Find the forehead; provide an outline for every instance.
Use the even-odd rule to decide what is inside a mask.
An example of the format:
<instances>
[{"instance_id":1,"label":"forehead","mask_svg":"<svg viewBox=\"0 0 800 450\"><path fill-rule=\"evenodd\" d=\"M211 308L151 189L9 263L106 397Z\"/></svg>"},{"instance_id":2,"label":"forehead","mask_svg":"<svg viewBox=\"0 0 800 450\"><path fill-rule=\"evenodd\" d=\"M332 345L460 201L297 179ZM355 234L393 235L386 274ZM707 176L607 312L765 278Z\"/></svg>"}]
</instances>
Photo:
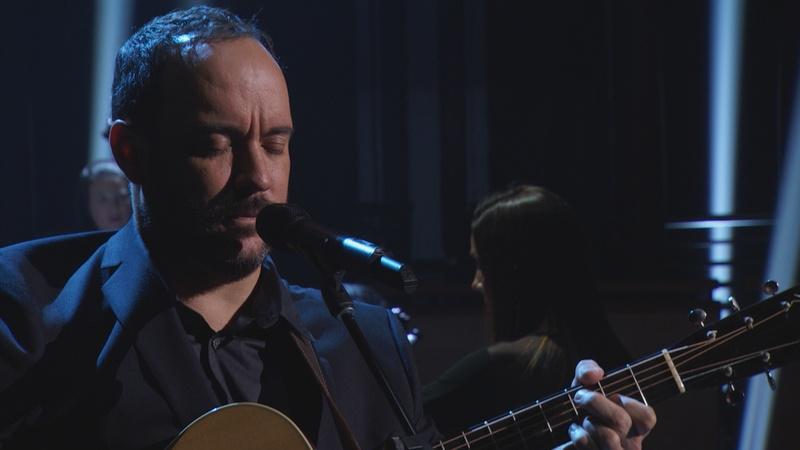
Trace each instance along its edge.
<instances>
[{"instance_id":1,"label":"forehead","mask_svg":"<svg viewBox=\"0 0 800 450\"><path fill-rule=\"evenodd\" d=\"M239 38L211 43L200 43L188 46L181 52L181 57L167 63L159 81L160 91L163 106L162 111L170 119L176 119L187 115L219 114L226 115L235 114L288 115L288 93L282 71L270 53L257 40L250 38Z\"/></svg>"}]
</instances>

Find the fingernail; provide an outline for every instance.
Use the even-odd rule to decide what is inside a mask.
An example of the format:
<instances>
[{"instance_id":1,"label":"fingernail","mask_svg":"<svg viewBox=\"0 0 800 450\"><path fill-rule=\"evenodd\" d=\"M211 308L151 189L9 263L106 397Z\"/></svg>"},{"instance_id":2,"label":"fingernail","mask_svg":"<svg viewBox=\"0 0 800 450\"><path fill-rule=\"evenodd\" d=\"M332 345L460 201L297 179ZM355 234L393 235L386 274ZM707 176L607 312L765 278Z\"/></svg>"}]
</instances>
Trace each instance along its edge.
<instances>
[{"instance_id":1,"label":"fingernail","mask_svg":"<svg viewBox=\"0 0 800 450\"><path fill-rule=\"evenodd\" d=\"M568 431L570 435L573 434L578 431L578 425L574 423L570 424Z\"/></svg>"}]
</instances>

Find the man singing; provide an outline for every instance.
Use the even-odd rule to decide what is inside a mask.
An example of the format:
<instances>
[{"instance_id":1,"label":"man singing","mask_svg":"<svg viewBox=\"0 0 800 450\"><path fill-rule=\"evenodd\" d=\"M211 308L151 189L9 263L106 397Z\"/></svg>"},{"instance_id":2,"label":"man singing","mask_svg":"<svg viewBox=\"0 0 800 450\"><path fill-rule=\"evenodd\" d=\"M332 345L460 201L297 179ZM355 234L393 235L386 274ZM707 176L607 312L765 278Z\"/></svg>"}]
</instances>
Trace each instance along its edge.
<instances>
[{"instance_id":1,"label":"man singing","mask_svg":"<svg viewBox=\"0 0 800 450\"><path fill-rule=\"evenodd\" d=\"M290 168L289 145L293 129L286 83L267 37L257 27L220 8L196 7L158 17L141 28L121 48L116 59L109 139L115 159L132 184L133 219L119 232L55 237L0 249L0 440L5 448L102 448L125 449L163 448L192 420L218 406L236 402L259 402L283 411L318 449L380 449L390 437L404 434L403 429L346 332L326 310L317 291L292 287L283 282L267 255L268 249L255 230L255 217L265 204L286 202ZM418 442L437 443L439 434L422 412L418 382L404 337L394 320L382 309L359 304L357 317L418 433ZM588 419L571 428L569 448L637 448L656 420L651 408L629 399L614 401L595 395L575 396ZM578 381L591 385L602 375L598 366L584 362L578 369Z\"/></svg>"}]
</instances>

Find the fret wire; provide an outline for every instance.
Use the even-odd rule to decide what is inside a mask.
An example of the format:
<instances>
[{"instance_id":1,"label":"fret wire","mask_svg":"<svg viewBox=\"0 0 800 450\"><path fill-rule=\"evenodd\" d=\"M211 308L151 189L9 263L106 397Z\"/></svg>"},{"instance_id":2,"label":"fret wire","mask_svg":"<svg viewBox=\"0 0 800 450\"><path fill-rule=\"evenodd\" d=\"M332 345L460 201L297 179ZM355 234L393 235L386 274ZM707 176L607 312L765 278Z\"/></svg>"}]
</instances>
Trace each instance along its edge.
<instances>
[{"instance_id":1,"label":"fret wire","mask_svg":"<svg viewBox=\"0 0 800 450\"><path fill-rule=\"evenodd\" d=\"M514 427L519 435L523 440L524 447L528 449L528 444L525 440L525 431L532 428L536 435L541 435L540 431L536 429L537 426L533 417L529 419L518 419L517 415L527 411L538 406L542 417L547 427L547 431L551 434L555 432L553 426L559 427L572 421L572 413L563 423L560 418L569 410L558 412L555 416L547 414L544 409L544 405L554 400L556 400L562 395L557 395L543 401L539 401L526 407L522 408L516 413L509 411L509 415L514 423ZM618 390L612 391L612 393L620 393L626 396L625 390L635 385L636 389L631 392L635 394L637 390L644 399L642 392L642 385L638 385L638 381L634 375L633 379L634 385L629 384ZM660 365L662 370L657 373L641 380L643 382L656 376L666 373L663 369L664 363L662 362L659 364L652 365L642 370L642 372L649 372L658 369ZM626 367L627 370L632 372L631 367L644 365L652 362L656 358L649 358L638 363L632 366ZM478 442L481 438L471 441L462 433L461 437L467 445L467 448L471 448L472 443ZM485 422L485 425L492 424L498 424L509 417L501 417L489 422ZM619 370L606 377L606 381L610 377L621 375L626 370ZM598 382L598 387L603 395L607 395L605 389L609 384L604 387ZM626 379L615 380L610 384L617 385L625 383ZM495 435L506 428L497 428L489 431ZM569 397L570 389L566 389L565 392L572 401L571 397ZM553 406L567 406L565 402ZM666 380L660 380L652 385L661 383ZM582 387L576 387L571 391L576 391ZM555 417L557 418L558 422L550 420ZM444 448L444 441L439 444ZM571 411L576 411L573 407ZM452 442L452 439L446 442ZM660 354L655 356L661 356ZM545 429L539 429L542 431Z\"/></svg>"},{"instance_id":2,"label":"fret wire","mask_svg":"<svg viewBox=\"0 0 800 450\"><path fill-rule=\"evenodd\" d=\"M642 379L642 385L636 386L637 379L633 376L634 384L629 384L612 393L619 393L623 395L630 396L639 392L643 392L642 387L649 388L670 380L669 375L662 362L647 368L646 371L651 371L659 368L660 365L662 369L658 373ZM543 402L538 402L523 409L524 411L538 406L548 428L546 429L552 434L556 428L570 423L573 419L571 413L569 418L565 417L562 419L569 409L562 411L553 417L552 413L549 417L542 407L549 402L558 398L559 396L549 398ZM545 431L537 427L536 421L533 418L529 419L518 419L516 414L512 411L509 411L509 415L512 419L519 435L524 439L525 434L529 431L534 433L534 435L541 436L540 431ZM666 377L656 382L649 385L644 385L644 380L648 380L660 375L666 375ZM626 381L624 378L616 382L617 385ZM523 440L523 445L528 449L528 443ZM629 388L634 388L630 392L626 392ZM567 403L562 403L557 406L563 406ZM491 422L498 423L501 419ZM499 443L502 438L496 439ZM632 377L627 377L629 382ZM508 436L503 440L508 441ZM495 429L494 433L499 433ZM619 371L617 375L622 374Z\"/></svg>"},{"instance_id":3,"label":"fret wire","mask_svg":"<svg viewBox=\"0 0 800 450\"><path fill-rule=\"evenodd\" d=\"M573 420L572 416L568 417L564 417L565 421L561 421L561 417L568 413L564 411L554 416L553 415L549 416L553 421L548 423L550 431L554 429L572 422ZM633 387L636 385L629 385L625 388L635 388L626 393L625 389L615 392L626 396L631 397L638 392L642 391L637 387ZM665 378L649 386L651 387L669 380L671 378L665 377Z\"/></svg>"},{"instance_id":4,"label":"fret wire","mask_svg":"<svg viewBox=\"0 0 800 450\"><path fill-rule=\"evenodd\" d=\"M597 384L600 390L601 394L605 397L607 396L600 381L598 381Z\"/></svg>"},{"instance_id":5,"label":"fret wire","mask_svg":"<svg viewBox=\"0 0 800 450\"><path fill-rule=\"evenodd\" d=\"M640 374L644 373L657 368L662 364L660 361L661 357L661 353L655 353L650 356L640 361L633 364L629 364L625 367L620 368L611 373L607 374L604 378L607 382L605 388L612 388L615 384L626 381L624 378L619 380L609 380L615 377L622 376L629 370L629 367L633 367L638 368L638 367L652 362L657 362L654 365L640 370Z\"/></svg>"},{"instance_id":6,"label":"fret wire","mask_svg":"<svg viewBox=\"0 0 800 450\"><path fill-rule=\"evenodd\" d=\"M520 428L513 410L512 409L509 413L511 417L512 418L516 429L519 434L525 449L528 450L527 440L525 438Z\"/></svg>"},{"instance_id":7,"label":"fret wire","mask_svg":"<svg viewBox=\"0 0 800 450\"><path fill-rule=\"evenodd\" d=\"M461 434L466 444L468 449L471 449L470 442L467 438L465 432L464 434L463 430Z\"/></svg>"},{"instance_id":8,"label":"fret wire","mask_svg":"<svg viewBox=\"0 0 800 450\"><path fill-rule=\"evenodd\" d=\"M641 389L634 373L630 365L627 365L628 370L629 369L634 382L638 390L643 402L647 407L648 405L647 401Z\"/></svg>"},{"instance_id":9,"label":"fret wire","mask_svg":"<svg viewBox=\"0 0 800 450\"><path fill-rule=\"evenodd\" d=\"M532 431L535 435L542 436L536 428L536 423L531 423L524 428L519 426L522 423L532 421L523 419L519 421L511 410L509 414L517 427L517 432L524 440L525 432L528 431ZM572 422L572 417L564 417L563 422L560 417L567 413L564 411L556 416L552 416L548 419L546 414L542 415L547 419L547 423L551 426L547 430L555 430L554 426L557 428ZM636 393L636 389L626 393L624 389L617 392L623 395L630 396ZM505 438L498 438L497 441L500 445L504 445L503 441L510 442L508 436ZM527 441L523 441L524 448L529 448ZM549 421L554 417L559 417L558 421ZM657 383L661 383L670 379L667 377ZM540 402L533 406L538 406L542 407L543 403ZM629 385L625 387L630 389L634 385Z\"/></svg>"},{"instance_id":10,"label":"fret wire","mask_svg":"<svg viewBox=\"0 0 800 450\"><path fill-rule=\"evenodd\" d=\"M532 449L544 448L535 444L531 447L531 442L525 436L527 435L535 441L546 438L544 436L551 436L549 440L552 444L552 436L546 433L548 431L538 427L538 423L533 423L528 426L517 430L517 433L509 434L501 434L495 430L496 439L492 443L495 449L500 448L505 449L510 447L519 448L520 441L525 449ZM474 450L487 448L483 445L473 446ZM522 423L525 421L521 420L518 422Z\"/></svg>"},{"instance_id":11,"label":"fret wire","mask_svg":"<svg viewBox=\"0 0 800 450\"><path fill-rule=\"evenodd\" d=\"M633 368L656 360L661 357L660 353L655 353L633 364L632 363ZM624 373L627 369L627 367L621 367L611 373L607 374L605 378L613 377L613 376ZM627 365L631 366L631 364Z\"/></svg>"},{"instance_id":12,"label":"fret wire","mask_svg":"<svg viewBox=\"0 0 800 450\"><path fill-rule=\"evenodd\" d=\"M542 416L544 419L548 429L550 433L553 433L553 430L549 421L546 415L543 407L541 403L537 401L536 405L538 405L541 412Z\"/></svg>"},{"instance_id":13,"label":"fret wire","mask_svg":"<svg viewBox=\"0 0 800 450\"><path fill-rule=\"evenodd\" d=\"M576 417L578 417L580 416L571 395L570 394L568 389L565 389L564 391L568 398L571 406L574 412Z\"/></svg>"},{"instance_id":14,"label":"fret wire","mask_svg":"<svg viewBox=\"0 0 800 450\"><path fill-rule=\"evenodd\" d=\"M570 417L565 417L563 421L560 420L556 422L551 422L553 423L548 422L548 426L551 433L552 433L554 429L553 427L558 428L566 425L573 422L573 419L570 414ZM629 394L624 391L615 392L622 395L629 396L629 397L636 393L636 390L631 390ZM553 417L558 417L562 416L567 412L563 412L559 415ZM628 387L633 387L633 385L629 385Z\"/></svg>"},{"instance_id":15,"label":"fret wire","mask_svg":"<svg viewBox=\"0 0 800 450\"><path fill-rule=\"evenodd\" d=\"M619 384L624 384L626 387L630 377L626 372L633 373L632 368L655 362L653 364L643 368L639 372L640 376L647 373L657 370L655 374L650 376L657 376L661 374L664 368L665 364L660 353L656 353L651 357L632 365L629 365L613 372L603 379L607 381L605 385L601 390L604 395L614 394ZM606 393L606 389L610 389L610 392Z\"/></svg>"},{"instance_id":16,"label":"fret wire","mask_svg":"<svg viewBox=\"0 0 800 450\"><path fill-rule=\"evenodd\" d=\"M540 401L521 409L520 412L526 412L532 408L538 407L547 427L547 432L554 433L553 422L553 418L555 417L559 419L570 410L574 413L576 409L572 400L569 396L570 392L575 392L582 387L577 387L570 390L571 389L564 390L570 400L570 405L566 410L560 411L555 415L549 414L544 410L544 406L554 400L557 400L561 395L551 397L544 401ZM520 424L530 421L526 419L518 420L513 411L510 411L509 414L514 422L516 427L521 429ZM567 402L563 402L552 406L557 407L567 406ZM619 384L626 380L619 380L614 384ZM503 418L501 418L490 423L497 423ZM569 421L573 418L571 413ZM629 385L624 387L626 388L632 385Z\"/></svg>"},{"instance_id":17,"label":"fret wire","mask_svg":"<svg viewBox=\"0 0 800 450\"><path fill-rule=\"evenodd\" d=\"M485 426L489 432L489 437L492 442L493 447L497 450L497 446L495 441L494 434L488 421L484 421Z\"/></svg>"}]
</instances>

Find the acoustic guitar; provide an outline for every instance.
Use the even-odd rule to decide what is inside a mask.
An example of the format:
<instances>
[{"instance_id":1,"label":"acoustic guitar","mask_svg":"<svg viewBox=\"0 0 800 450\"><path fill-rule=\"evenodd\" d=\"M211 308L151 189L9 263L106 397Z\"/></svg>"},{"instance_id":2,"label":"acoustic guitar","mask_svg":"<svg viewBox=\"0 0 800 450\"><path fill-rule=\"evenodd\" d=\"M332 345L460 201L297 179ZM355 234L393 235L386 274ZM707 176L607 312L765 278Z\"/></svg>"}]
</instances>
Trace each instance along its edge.
<instances>
[{"instance_id":1,"label":"acoustic guitar","mask_svg":"<svg viewBox=\"0 0 800 450\"><path fill-rule=\"evenodd\" d=\"M609 373L592 389L604 395L621 394L652 405L689 390L722 384L726 386L728 399L733 402L738 394L731 381L761 372L765 374L770 385L774 387L771 370L800 357L800 287L795 287L735 313L714 324L703 326L673 347L661 350ZM434 444L434 450L476 449L496 450L515 449L547 449L567 440L566 430L569 424L581 420L583 416L573 401L574 395L581 387L570 388L481 423L449 439ZM198 418L179 435L168 448L176 450L234 449L303 450L312 448L295 424L282 413L261 404L240 403L220 407Z\"/></svg>"}]
</instances>

